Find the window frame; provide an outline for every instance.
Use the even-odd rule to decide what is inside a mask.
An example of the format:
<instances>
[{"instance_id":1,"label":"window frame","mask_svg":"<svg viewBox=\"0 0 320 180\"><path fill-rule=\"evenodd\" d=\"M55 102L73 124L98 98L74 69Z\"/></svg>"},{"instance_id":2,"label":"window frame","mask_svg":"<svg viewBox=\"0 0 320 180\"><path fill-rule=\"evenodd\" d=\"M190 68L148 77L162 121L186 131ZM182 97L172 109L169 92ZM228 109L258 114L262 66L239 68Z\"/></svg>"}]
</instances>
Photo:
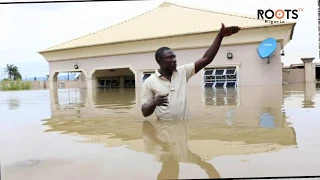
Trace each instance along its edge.
<instances>
[{"instance_id":1,"label":"window frame","mask_svg":"<svg viewBox=\"0 0 320 180\"><path fill-rule=\"evenodd\" d=\"M240 80L240 72L239 74L240 66L242 64L228 64L222 65L224 64L220 65L210 65L203 69L202 71L203 71L201 79L201 87L203 88L202 95L202 100L203 98L202 104L205 105L214 104L212 105L217 105L217 90L223 89L225 93L224 102L225 100L225 105L222 105L227 107L229 106L233 107L236 106L240 106L241 102L240 93L240 88L238 88ZM205 78L211 75L205 75L206 71L213 70L222 70L220 69L224 69L223 75L216 75L219 76L225 76L224 83L223 87L216 87L216 85L222 83L221 81L216 79L216 77L215 76L212 80L210 79L209 81ZM236 104L234 105L228 105L227 101L229 96L234 96L231 94L235 94L236 98ZM213 92L211 92L213 97L211 97L211 95L207 96L207 94L205 90L207 88L210 88L210 86L204 86L208 83L214 83L212 87ZM226 77L230 75L236 75L236 78L232 79L229 79ZM228 71L229 69L233 69L234 70L233 74L231 73L227 73L227 69ZM228 87L228 83L231 83L235 83L234 86ZM231 89L236 91L231 93L229 91ZM217 72L213 71L213 76ZM212 98L212 103L210 102L211 100ZM211 90L210 89L207 90L211 91Z\"/></svg>"},{"instance_id":2,"label":"window frame","mask_svg":"<svg viewBox=\"0 0 320 180\"><path fill-rule=\"evenodd\" d=\"M151 76L151 75L155 73L154 70L143 70L141 73L141 80L142 84L143 84L145 80ZM147 78L143 79L144 78L146 74L150 74Z\"/></svg>"},{"instance_id":3,"label":"window frame","mask_svg":"<svg viewBox=\"0 0 320 180\"><path fill-rule=\"evenodd\" d=\"M130 88L135 87L135 78L133 77L124 77L123 80L123 84L122 84L124 88ZM126 81L129 81L127 84Z\"/></svg>"},{"instance_id":4,"label":"window frame","mask_svg":"<svg viewBox=\"0 0 320 180\"><path fill-rule=\"evenodd\" d=\"M235 82L234 88L237 88L238 86L238 78L239 80L238 73L238 68L233 66L229 67L225 67L221 66L223 67L211 67L205 68L203 71L202 78L203 84L202 82L202 87L205 88L207 83L214 83L212 86L212 88L217 88L217 85L222 83L223 81L224 83L221 87L228 88L227 86L228 82ZM236 78L234 79L228 79L227 76L229 75L236 75ZM234 70L233 74L227 74L228 69L229 70ZM216 75L216 72L223 70L223 73L221 74ZM209 81L205 78L212 76L213 78L213 79ZM212 72L211 74L207 74L205 73L209 71L213 71ZM225 77L221 79L217 79L217 77Z\"/></svg>"},{"instance_id":5,"label":"window frame","mask_svg":"<svg viewBox=\"0 0 320 180\"><path fill-rule=\"evenodd\" d=\"M115 77L101 77L97 78L98 87L101 88L119 88L120 86L120 79ZM101 86L100 81L104 81L104 84L102 85ZM117 82L112 84L113 81L115 81ZM108 80L109 82L107 85ZM118 84L118 85L115 84L119 83Z\"/></svg>"}]
</instances>

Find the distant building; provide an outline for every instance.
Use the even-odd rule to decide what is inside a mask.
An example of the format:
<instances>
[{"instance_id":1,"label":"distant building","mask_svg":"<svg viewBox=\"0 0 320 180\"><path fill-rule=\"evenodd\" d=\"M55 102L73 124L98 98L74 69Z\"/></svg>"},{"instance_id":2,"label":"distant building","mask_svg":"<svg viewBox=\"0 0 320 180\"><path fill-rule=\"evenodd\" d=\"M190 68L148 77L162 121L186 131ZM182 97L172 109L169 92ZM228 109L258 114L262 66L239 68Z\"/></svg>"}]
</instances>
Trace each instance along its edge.
<instances>
[{"instance_id":1,"label":"distant building","mask_svg":"<svg viewBox=\"0 0 320 180\"><path fill-rule=\"evenodd\" d=\"M292 64L289 66L284 66L282 67L283 75L283 82L288 83L312 83L317 82L315 83L320 83L320 63L318 62L311 62L315 59L313 58L302 58L303 63L296 64Z\"/></svg>"},{"instance_id":2,"label":"distant building","mask_svg":"<svg viewBox=\"0 0 320 180\"><path fill-rule=\"evenodd\" d=\"M295 49L291 49L291 51L290 52L286 52L284 56L282 56L282 60L283 64L282 68L283 70L283 82L286 83L299 83L312 82L312 83L316 82L320 83L320 64L319 59L315 58L317 57L312 57L309 53L303 52L301 49L297 48Z\"/></svg>"},{"instance_id":3,"label":"distant building","mask_svg":"<svg viewBox=\"0 0 320 180\"><path fill-rule=\"evenodd\" d=\"M295 22L288 22L272 25L256 18L245 15L206 10L164 2L159 7L141 15L105 29L74 39L39 52L49 62L50 76L50 87L54 87L57 81L57 75L61 72L82 72L86 79L88 88L101 87L142 87L144 81L158 66L153 55L157 49L163 46L171 47L177 55L178 65L193 62L201 58L206 50L212 43L223 22L227 26L237 25L242 28L241 32L231 37L225 38L219 51L213 62L189 81L189 86L199 86L214 87L223 86L228 87L258 85L282 85L281 51L292 38L295 26ZM269 65L265 60L261 60L257 52L258 45L269 36L277 39L278 45Z\"/></svg>"}]
</instances>

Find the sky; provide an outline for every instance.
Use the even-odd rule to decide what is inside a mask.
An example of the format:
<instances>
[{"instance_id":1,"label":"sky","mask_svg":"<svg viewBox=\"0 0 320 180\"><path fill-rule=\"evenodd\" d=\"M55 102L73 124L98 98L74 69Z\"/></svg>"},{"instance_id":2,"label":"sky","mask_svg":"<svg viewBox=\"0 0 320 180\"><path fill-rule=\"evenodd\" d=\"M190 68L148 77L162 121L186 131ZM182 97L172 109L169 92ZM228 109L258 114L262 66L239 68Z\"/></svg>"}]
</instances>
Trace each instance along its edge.
<instances>
[{"instance_id":1,"label":"sky","mask_svg":"<svg viewBox=\"0 0 320 180\"><path fill-rule=\"evenodd\" d=\"M0 76L4 73L3 70L6 64L14 64L19 68L23 78L28 77L44 77L49 73L48 62L37 52L49 47L107 27L121 22L146 12L157 7L165 1L162 0L145 0L141 1L115 1L93 2L56 3L34 4L0 4L0 20L1 24L0 33ZM317 0L225 0L221 1L213 0L166 0L169 2L189 6L251 15L256 16L257 9L289 9L304 8L303 12L299 13L293 39L289 42L285 48L285 55L282 60L287 65L294 63L301 63L300 57L315 57L318 62L319 57L318 28L318 13ZM6 2L14 0L0 0L0 2ZM19 0L14 1L19 3Z\"/></svg>"}]
</instances>

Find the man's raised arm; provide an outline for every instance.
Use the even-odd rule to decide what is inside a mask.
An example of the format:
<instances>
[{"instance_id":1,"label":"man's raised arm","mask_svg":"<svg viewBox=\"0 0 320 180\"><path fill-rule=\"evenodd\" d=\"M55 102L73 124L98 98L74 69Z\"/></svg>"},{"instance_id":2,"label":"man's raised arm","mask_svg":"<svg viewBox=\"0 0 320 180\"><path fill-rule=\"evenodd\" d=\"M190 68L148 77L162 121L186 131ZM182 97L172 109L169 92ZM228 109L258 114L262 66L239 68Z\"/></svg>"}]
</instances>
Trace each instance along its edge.
<instances>
[{"instance_id":1,"label":"man's raised arm","mask_svg":"<svg viewBox=\"0 0 320 180\"><path fill-rule=\"evenodd\" d=\"M241 28L237 26L225 27L223 23L222 22L222 26L219 32L211 46L210 46L201 59L197 60L195 63L195 73L199 72L199 71L212 62L218 51L220 47L223 37L230 36L233 34L237 33L240 29Z\"/></svg>"}]
</instances>

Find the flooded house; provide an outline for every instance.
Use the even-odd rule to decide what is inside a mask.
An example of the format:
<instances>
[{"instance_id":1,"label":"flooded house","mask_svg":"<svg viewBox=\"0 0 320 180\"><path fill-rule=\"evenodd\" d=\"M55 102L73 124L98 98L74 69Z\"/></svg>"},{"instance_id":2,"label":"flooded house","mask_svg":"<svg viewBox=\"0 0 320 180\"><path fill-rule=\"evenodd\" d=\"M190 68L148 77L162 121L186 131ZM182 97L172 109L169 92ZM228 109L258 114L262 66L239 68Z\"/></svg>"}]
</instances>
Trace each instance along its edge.
<instances>
[{"instance_id":1,"label":"flooded house","mask_svg":"<svg viewBox=\"0 0 320 180\"><path fill-rule=\"evenodd\" d=\"M71 108L61 104L61 97L66 101L71 100L61 96L67 92L51 90L52 116L48 123L53 129L67 131L77 127L78 123L74 124L72 120L81 119L83 123L99 122L104 123L117 119L119 124L131 122L132 127L135 121L139 122L143 120L140 110L141 89L144 81L154 72L158 65L155 59L155 51L163 45L172 48L176 54L178 65L194 62L203 56L208 47L212 44L223 23L227 26L239 25L243 30L231 37L224 38L222 45L213 62L189 80L189 98L191 113L194 120L202 123L194 125L194 128L217 133L205 138L202 134L191 136L197 139L201 138L213 140L215 136L224 141L244 141L248 143L273 143L288 146L296 146L295 132L286 121L286 116L282 109L283 100L281 51L292 38L295 25L294 21L280 24L273 24L245 15L207 10L165 2L158 7L141 15L107 28L49 48L39 53L49 62L50 76L50 89L57 89L57 75L62 72L82 72L78 78L78 90L66 90L80 106ZM277 46L269 63L260 58L256 48L268 37L276 39ZM234 138L223 132L226 125L233 130ZM262 133L266 137L258 141L249 137L257 137ZM60 117L72 119L62 124ZM101 127L109 127L117 130L110 124ZM89 134L82 132L76 132L84 136ZM116 136L120 136L121 132L115 132ZM147 118L151 120L155 117L151 116ZM131 136L129 132L123 136ZM85 122L86 117L91 117ZM212 128L206 130L206 126ZM140 124L133 129L139 128ZM59 121L55 122L56 117Z\"/></svg>"},{"instance_id":2,"label":"flooded house","mask_svg":"<svg viewBox=\"0 0 320 180\"><path fill-rule=\"evenodd\" d=\"M48 81L41 84L51 90L39 90L0 92L0 112L2 116L0 123L0 140L4 146L0 150L3 179L16 179L51 180L76 178L80 180L95 179L178 179L278 177L309 175L313 176L319 172L320 161L316 158L320 150L319 116L320 98L320 83L311 83L320 80L320 64L314 62L314 58L303 55L296 59L298 63L284 67L288 53L283 56L283 49L292 39L295 26L294 22L271 24L247 15L195 8L164 2L158 7L131 19L84 36L74 39L39 52L48 61L50 74ZM155 58L155 50L166 45L176 52L178 65L194 62L203 56L207 48L211 45L220 29L222 22L227 26L237 25L243 28L240 32L223 40L222 45L213 62L190 79L188 89L188 105L191 117L187 121L165 122L157 121L155 115L144 117L141 112L141 94L144 81L158 68ZM276 39L276 48L270 60L262 59L257 49L269 37ZM77 73L75 80L59 81L58 74L68 72ZM95 10L93 6L86 11Z\"/></svg>"},{"instance_id":3,"label":"flooded house","mask_svg":"<svg viewBox=\"0 0 320 180\"><path fill-rule=\"evenodd\" d=\"M243 29L232 37L224 38L220 49L213 62L200 72L195 75L189 82L189 87L228 87L266 85L282 85L281 51L292 38L296 22L287 22L279 24L271 24L252 16L202 9L165 2L158 7L136 17L87 35L62 43L39 52L49 63L50 76L49 81L50 88L57 87L57 74L64 72L82 72L83 79L75 86L83 88L110 87L121 87L125 88L142 87L144 80L152 74L158 66L155 60L155 51L163 45L172 48L177 56L177 63L180 65L193 62L201 58L207 49L212 43L220 29L223 22L226 26L238 25ZM276 39L277 45L269 64L260 58L257 52L257 48L262 41L270 37Z\"/></svg>"}]
</instances>

